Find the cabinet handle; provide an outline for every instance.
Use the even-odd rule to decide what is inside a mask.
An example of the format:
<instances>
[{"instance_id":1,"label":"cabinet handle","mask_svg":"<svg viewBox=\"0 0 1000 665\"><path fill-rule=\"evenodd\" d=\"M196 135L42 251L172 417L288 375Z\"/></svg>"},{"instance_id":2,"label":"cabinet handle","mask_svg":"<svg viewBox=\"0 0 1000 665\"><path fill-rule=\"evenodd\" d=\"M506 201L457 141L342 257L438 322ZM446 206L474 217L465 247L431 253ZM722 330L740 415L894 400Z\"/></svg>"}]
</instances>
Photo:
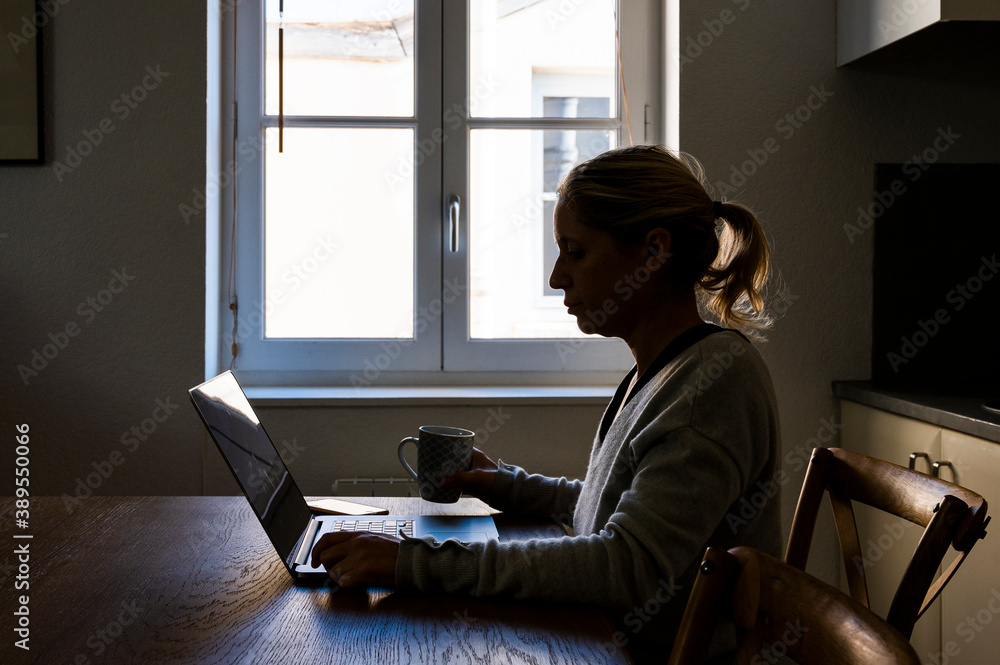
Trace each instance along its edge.
<instances>
[{"instance_id":1,"label":"cabinet handle","mask_svg":"<svg viewBox=\"0 0 1000 665\"><path fill-rule=\"evenodd\" d=\"M909 454L909 460L908 469L915 470L916 462L918 458L923 458L926 462L928 466L928 471L932 470L932 463L929 454L925 452L914 452Z\"/></svg>"},{"instance_id":2,"label":"cabinet handle","mask_svg":"<svg viewBox=\"0 0 1000 665\"><path fill-rule=\"evenodd\" d=\"M942 467L947 467L951 469L952 477L951 483L952 482L957 484L957 471L954 465L949 461L939 461L934 462L932 465L932 476L940 478L940 471Z\"/></svg>"}]
</instances>

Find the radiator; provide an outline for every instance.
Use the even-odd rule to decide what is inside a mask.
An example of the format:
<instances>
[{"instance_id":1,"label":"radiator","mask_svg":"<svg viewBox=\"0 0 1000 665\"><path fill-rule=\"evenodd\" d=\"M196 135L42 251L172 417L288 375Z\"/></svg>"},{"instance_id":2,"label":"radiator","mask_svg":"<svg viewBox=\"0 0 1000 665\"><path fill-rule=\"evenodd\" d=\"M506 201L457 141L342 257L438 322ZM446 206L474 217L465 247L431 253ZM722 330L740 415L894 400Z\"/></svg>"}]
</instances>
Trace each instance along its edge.
<instances>
[{"instance_id":1,"label":"radiator","mask_svg":"<svg viewBox=\"0 0 1000 665\"><path fill-rule=\"evenodd\" d=\"M331 486L331 494L335 496L371 497L375 496L398 497L419 497L419 489L414 481L408 477L386 478L363 478L343 478L335 480Z\"/></svg>"}]
</instances>

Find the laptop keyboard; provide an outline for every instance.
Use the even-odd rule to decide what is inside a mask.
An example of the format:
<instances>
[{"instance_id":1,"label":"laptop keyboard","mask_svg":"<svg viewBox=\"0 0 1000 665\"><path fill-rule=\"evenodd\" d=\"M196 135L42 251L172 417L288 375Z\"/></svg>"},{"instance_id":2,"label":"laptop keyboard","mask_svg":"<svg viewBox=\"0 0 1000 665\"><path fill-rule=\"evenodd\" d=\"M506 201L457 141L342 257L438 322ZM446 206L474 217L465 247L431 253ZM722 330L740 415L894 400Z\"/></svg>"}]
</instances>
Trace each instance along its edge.
<instances>
[{"instance_id":1,"label":"laptop keyboard","mask_svg":"<svg viewBox=\"0 0 1000 665\"><path fill-rule=\"evenodd\" d=\"M367 532L398 536L400 531L408 537L413 537L413 520L335 520L331 532Z\"/></svg>"}]
</instances>

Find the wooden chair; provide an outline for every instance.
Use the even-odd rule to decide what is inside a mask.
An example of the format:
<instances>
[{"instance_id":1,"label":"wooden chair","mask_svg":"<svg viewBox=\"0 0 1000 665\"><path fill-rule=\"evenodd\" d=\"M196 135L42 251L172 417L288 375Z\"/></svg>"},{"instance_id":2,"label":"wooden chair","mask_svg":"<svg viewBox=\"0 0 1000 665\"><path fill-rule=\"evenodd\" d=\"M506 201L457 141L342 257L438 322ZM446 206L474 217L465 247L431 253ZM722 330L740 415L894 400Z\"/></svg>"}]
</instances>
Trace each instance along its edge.
<instances>
[{"instance_id":1,"label":"wooden chair","mask_svg":"<svg viewBox=\"0 0 1000 665\"><path fill-rule=\"evenodd\" d=\"M693 587L668 665L692 665L706 662L710 640L719 616L730 617L736 626L739 665L777 662L785 655L802 665L883 665L918 665L920 661L906 638L873 612L831 586L775 558L751 548L739 547L727 551L717 548L708 548Z\"/></svg>"},{"instance_id":2,"label":"wooden chair","mask_svg":"<svg viewBox=\"0 0 1000 665\"><path fill-rule=\"evenodd\" d=\"M985 527L988 522L986 500L974 492L941 479L858 453L838 448L816 448L813 452L794 515L785 557L787 563L799 569L805 569L817 516L824 492L829 494L851 595L854 600L866 607L870 607L865 569L852 503L857 501L925 527L924 531L894 595L886 620L909 640L916 622L952 577L978 540L985 537ZM959 552L947 569L935 581L935 575L951 545Z\"/></svg>"}]
</instances>

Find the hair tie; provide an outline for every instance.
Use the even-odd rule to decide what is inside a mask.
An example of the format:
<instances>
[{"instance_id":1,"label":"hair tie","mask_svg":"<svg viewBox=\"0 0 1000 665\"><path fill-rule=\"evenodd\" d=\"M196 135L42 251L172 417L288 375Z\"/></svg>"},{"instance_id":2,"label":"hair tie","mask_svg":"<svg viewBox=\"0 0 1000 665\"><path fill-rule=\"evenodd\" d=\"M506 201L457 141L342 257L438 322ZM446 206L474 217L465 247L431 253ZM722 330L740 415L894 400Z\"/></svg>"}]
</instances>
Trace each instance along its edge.
<instances>
[{"instance_id":1,"label":"hair tie","mask_svg":"<svg viewBox=\"0 0 1000 665\"><path fill-rule=\"evenodd\" d=\"M724 204L717 200L713 201L713 205L714 215L716 219L723 218L724 214L723 206Z\"/></svg>"}]
</instances>

